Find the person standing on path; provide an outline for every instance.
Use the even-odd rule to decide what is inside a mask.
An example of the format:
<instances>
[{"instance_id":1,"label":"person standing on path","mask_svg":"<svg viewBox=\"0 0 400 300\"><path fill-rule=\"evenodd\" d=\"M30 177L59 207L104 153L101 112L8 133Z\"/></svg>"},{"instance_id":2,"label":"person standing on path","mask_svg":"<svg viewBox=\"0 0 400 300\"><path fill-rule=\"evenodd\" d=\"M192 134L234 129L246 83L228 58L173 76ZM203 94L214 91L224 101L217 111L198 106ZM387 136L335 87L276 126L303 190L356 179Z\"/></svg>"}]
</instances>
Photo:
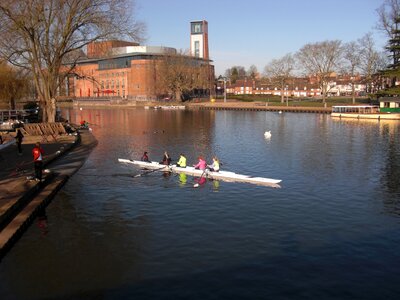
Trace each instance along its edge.
<instances>
[{"instance_id":1,"label":"person standing on path","mask_svg":"<svg viewBox=\"0 0 400 300\"><path fill-rule=\"evenodd\" d=\"M17 129L17 133L15 137L17 146L18 148L18 155L22 155L22 143L24 136L22 133L23 132L19 129Z\"/></svg>"},{"instance_id":2,"label":"person standing on path","mask_svg":"<svg viewBox=\"0 0 400 300\"><path fill-rule=\"evenodd\" d=\"M32 151L34 161L35 179L37 181L41 181L42 179L43 159L44 152L42 148L41 147L39 142L38 141L35 145L35 146Z\"/></svg>"}]
</instances>

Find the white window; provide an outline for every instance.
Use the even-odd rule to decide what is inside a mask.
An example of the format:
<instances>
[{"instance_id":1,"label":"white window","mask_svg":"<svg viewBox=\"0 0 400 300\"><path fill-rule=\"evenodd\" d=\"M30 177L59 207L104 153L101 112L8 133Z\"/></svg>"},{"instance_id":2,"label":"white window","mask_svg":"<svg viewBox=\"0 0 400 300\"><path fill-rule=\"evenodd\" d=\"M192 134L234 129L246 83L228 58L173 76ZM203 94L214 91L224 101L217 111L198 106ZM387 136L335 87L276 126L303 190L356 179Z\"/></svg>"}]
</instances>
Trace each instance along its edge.
<instances>
[{"instance_id":1,"label":"white window","mask_svg":"<svg viewBox=\"0 0 400 300\"><path fill-rule=\"evenodd\" d=\"M194 44L194 56L196 57L200 57L200 45L199 41L195 41Z\"/></svg>"}]
</instances>

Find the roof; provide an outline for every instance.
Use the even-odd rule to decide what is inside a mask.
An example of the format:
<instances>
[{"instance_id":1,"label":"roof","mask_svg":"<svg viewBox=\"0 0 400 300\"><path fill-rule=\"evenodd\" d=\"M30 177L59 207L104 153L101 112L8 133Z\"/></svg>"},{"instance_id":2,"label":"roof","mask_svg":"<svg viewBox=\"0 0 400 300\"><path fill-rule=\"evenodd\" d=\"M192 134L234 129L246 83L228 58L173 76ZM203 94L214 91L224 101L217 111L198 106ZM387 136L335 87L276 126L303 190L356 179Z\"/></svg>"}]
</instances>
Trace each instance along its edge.
<instances>
[{"instance_id":1,"label":"roof","mask_svg":"<svg viewBox=\"0 0 400 300\"><path fill-rule=\"evenodd\" d=\"M332 108L376 108L379 106L371 105L340 105L342 106L338 105L340 106L332 106Z\"/></svg>"},{"instance_id":2,"label":"roof","mask_svg":"<svg viewBox=\"0 0 400 300\"><path fill-rule=\"evenodd\" d=\"M78 64L95 63L100 61L104 61L121 58L132 57L136 56L151 57L161 57L167 55L162 53L138 52L132 52L130 53L126 53L115 55L98 58L85 58L81 59L76 62ZM189 56L187 57L196 60L211 62L213 62L213 60L208 60L200 58Z\"/></svg>"},{"instance_id":3,"label":"roof","mask_svg":"<svg viewBox=\"0 0 400 300\"><path fill-rule=\"evenodd\" d=\"M380 99L379 97L379 102L400 102L400 97L381 97Z\"/></svg>"}]
</instances>

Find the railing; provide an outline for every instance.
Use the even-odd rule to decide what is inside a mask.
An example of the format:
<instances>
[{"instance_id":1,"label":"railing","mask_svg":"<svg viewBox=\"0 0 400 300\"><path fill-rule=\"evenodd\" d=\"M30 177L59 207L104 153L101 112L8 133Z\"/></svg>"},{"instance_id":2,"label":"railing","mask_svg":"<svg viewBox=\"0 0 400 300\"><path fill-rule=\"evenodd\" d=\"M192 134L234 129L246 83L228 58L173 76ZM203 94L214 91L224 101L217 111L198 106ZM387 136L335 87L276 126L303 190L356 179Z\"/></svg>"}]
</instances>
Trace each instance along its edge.
<instances>
[{"instance_id":1,"label":"railing","mask_svg":"<svg viewBox=\"0 0 400 300\"><path fill-rule=\"evenodd\" d=\"M7 121L11 119L13 119L17 120L21 119L28 114L28 112L24 110L0 110L0 121L2 122Z\"/></svg>"},{"instance_id":2,"label":"railing","mask_svg":"<svg viewBox=\"0 0 400 300\"><path fill-rule=\"evenodd\" d=\"M365 114L369 114L378 113L379 111L379 107L375 106L367 105L359 105L357 106L332 106L332 113L350 113Z\"/></svg>"}]
</instances>

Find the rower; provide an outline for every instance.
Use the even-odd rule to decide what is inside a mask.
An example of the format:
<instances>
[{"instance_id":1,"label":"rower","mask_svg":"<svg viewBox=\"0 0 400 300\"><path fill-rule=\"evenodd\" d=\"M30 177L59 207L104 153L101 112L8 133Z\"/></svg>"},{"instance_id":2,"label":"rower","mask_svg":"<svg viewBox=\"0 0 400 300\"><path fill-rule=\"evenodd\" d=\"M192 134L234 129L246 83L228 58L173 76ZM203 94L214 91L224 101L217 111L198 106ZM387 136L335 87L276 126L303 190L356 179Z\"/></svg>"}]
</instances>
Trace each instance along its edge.
<instances>
[{"instance_id":1,"label":"rower","mask_svg":"<svg viewBox=\"0 0 400 300\"><path fill-rule=\"evenodd\" d=\"M181 152L180 157L177 163L176 164L177 166L182 168L186 168L187 160L183 153L182 154Z\"/></svg>"},{"instance_id":2,"label":"rower","mask_svg":"<svg viewBox=\"0 0 400 300\"><path fill-rule=\"evenodd\" d=\"M203 157L201 156L199 156L198 159L198 163L195 165L192 166L196 169L205 170L207 165L207 164Z\"/></svg>"},{"instance_id":3,"label":"rower","mask_svg":"<svg viewBox=\"0 0 400 300\"><path fill-rule=\"evenodd\" d=\"M213 158L213 162L212 164L208 166L210 171L217 172L219 172L220 166L219 168L220 164L218 159L215 155Z\"/></svg>"},{"instance_id":4,"label":"rower","mask_svg":"<svg viewBox=\"0 0 400 300\"><path fill-rule=\"evenodd\" d=\"M145 151L142 157L141 156L141 161L147 162L151 162L149 160L149 158L147 154L148 152Z\"/></svg>"},{"instance_id":5,"label":"rower","mask_svg":"<svg viewBox=\"0 0 400 300\"><path fill-rule=\"evenodd\" d=\"M166 150L164 153L164 155L162 161L161 160L160 164L169 165L170 165L171 161L171 159L168 153L167 152Z\"/></svg>"}]
</instances>

